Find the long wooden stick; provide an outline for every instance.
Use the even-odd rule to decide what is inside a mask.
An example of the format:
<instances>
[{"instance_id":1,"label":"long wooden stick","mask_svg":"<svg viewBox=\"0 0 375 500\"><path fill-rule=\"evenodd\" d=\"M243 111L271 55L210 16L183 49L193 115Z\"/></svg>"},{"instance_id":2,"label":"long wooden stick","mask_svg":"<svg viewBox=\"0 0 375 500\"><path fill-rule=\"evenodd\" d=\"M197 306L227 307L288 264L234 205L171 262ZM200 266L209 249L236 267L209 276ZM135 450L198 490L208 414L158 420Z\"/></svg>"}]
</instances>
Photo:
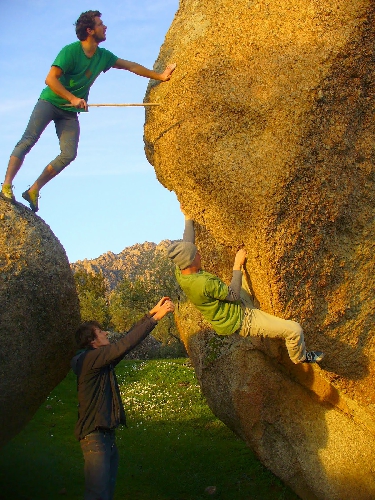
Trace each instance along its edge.
<instances>
[{"instance_id":1,"label":"long wooden stick","mask_svg":"<svg viewBox=\"0 0 375 500\"><path fill-rule=\"evenodd\" d=\"M141 106L157 106L162 105L159 103L102 103L98 104L88 104L88 107L122 107ZM65 104L62 106L71 107L73 106L70 104Z\"/></svg>"},{"instance_id":2,"label":"long wooden stick","mask_svg":"<svg viewBox=\"0 0 375 500\"><path fill-rule=\"evenodd\" d=\"M87 105L93 107L93 106L97 107L110 106L120 107L129 106L158 106L162 104L156 103L118 103L120 104L115 103L111 103L109 104L89 104Z\"/></svg>"}]
</instances>

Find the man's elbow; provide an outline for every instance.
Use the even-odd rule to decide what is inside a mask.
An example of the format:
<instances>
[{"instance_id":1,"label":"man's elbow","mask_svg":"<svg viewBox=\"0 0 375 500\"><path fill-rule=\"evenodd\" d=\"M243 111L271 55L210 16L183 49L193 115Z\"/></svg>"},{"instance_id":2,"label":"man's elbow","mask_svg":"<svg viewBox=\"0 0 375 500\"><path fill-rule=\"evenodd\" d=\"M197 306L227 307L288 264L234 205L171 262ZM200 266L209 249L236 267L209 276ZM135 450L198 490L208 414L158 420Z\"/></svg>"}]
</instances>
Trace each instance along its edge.
<instances>
[{"instance_id":1,"label":"man's elbow","mask_svg":"<svg viewBox=\"0 0 375 500\"><path fill-rule=\"evenodd\" d=\"M51 75L47 74L49 75L46 76L45 83L47 86L51 86L53 78L52 79Z\"/></svg>"}]
</instances>

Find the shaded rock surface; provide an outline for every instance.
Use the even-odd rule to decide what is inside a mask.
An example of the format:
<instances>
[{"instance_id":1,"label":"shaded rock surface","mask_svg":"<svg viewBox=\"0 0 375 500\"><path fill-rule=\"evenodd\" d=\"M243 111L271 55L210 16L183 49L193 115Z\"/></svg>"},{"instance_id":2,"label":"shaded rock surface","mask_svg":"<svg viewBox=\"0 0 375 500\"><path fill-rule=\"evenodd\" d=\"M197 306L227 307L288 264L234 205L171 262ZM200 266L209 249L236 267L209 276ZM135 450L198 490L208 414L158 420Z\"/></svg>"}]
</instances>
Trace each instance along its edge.
<instances>
[{"instance_id":1,"label":"shaded rock surface","mask_svg":"<svg viewBox=\"0 0 375 500\"><path fill-rule=\"evenodd\" d=\"M2 347L0 354L0 445L4 444L22 429L51 391L67 374L71 357L75 349L74 333L80 322L79 306L72 274L66 254L61 244L44 221L20 204L13 205L0 197L0 336Z\"/></svg>"},{"instance_id":2,"label":"shaded rock surface","mask_svg":"<svg viewBox=\"0 0 375 500\"><path fill-rule=\"evenodd\" d=\"M175 192L187 211L198 223L198 244L205 268L229 281L235 250L243 243L248 251L246 270L257 302L264 311L302 323L308 348L326 351L323 367L290 365L283 343L214 337L191 310L180 316L180 326L207 400L217 415L254 448L263 462L296 490L302 498L369 500L375 498L375 424L374 359L375 279L374 268L375 184L374 123L375 101L374 4L368 1L244 0L182 0L155 66L158 70L170 61L178 63L174 76L166 85L151 81L145 100L163 104L146 111L145 151L162 185ZM211 342L223 342L212 350Z\"/></svg>"}]
</instances>

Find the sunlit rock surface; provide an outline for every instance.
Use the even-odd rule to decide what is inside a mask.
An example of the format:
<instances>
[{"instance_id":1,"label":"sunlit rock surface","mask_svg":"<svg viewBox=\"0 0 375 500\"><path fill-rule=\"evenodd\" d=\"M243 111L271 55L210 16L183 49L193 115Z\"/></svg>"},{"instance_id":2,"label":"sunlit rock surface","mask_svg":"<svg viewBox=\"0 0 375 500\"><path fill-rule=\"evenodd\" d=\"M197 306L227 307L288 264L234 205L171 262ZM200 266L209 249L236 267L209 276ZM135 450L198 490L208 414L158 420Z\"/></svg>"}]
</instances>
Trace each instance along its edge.
<instances>
[{"instance_id":1,"label":"sunlit rock surface","mask_svg":"<svg viewBox=\"0 0 375 500\"><path fill-rule=\"evenodd\" d=\"M51 391L67 375L70 359L75 350L74 332L80 323L79 308L73 277L65 251L49 227L44 221L20 204L13 205L0 197L0 337L1 341L0 360L0 445L4 444L22 429Z\"/></svg>"},{"instance_id":2,"label":"sunlit rock surface","mask_svg":"<svg viewBox=\"0 0 375 500\"><path fill-rule=\"evenodd\" d=\"M145 129L145 151L162 185L175 192L189 214L198 222L198 243L205 268L229 281L235 250L243 243L248 251L247 270L254 294L263 310L302 323L308 348L327 352L322 367L290 364L283 343L213 337L193 310L179 315L180 326L208 401L215 413L250 444L265 464L291 486L304 499L371 500L375 498L375 403L374 384L375 254L374 233L375 219L374 88L375 84L374 5L371 1L243 0L182 0L155 66L158 70L171 61L178 65L170 83L151 82L145 100L162 104L147 110Z\"/></svg>"}]
</instances>

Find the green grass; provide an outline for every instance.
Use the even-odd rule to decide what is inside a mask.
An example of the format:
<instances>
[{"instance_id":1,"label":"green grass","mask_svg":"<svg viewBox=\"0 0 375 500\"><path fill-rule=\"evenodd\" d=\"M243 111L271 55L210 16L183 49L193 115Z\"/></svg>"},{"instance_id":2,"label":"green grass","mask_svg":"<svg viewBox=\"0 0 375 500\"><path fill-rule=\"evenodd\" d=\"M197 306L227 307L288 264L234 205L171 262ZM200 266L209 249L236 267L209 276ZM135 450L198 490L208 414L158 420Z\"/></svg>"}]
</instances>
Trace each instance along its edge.
<instances>
[{"instance_id":1,"label":"green grass","mask_svg":"<svg viewBox=\"0 0 375 500\"><path fill-rule=\"evenodd\" d=\"M127 414L128 427L117 430L117 442L120 454L120 465L115 500L206 500L210 498L217 500L295 500L299 498L285 486L257 460L251 450L211 413L200 392L193 370L186 359L133 361L122 362L116 369ZM32 420L16 438L3 447L0 457L0 500L7 500L83 500L83 461L79 445L72 434L77 415L76 384L74 375L70 372L65 380L53 391ZM216 493L210 494L205 490L211 486L216 486Z\"/></svg>"}]
</instances>

